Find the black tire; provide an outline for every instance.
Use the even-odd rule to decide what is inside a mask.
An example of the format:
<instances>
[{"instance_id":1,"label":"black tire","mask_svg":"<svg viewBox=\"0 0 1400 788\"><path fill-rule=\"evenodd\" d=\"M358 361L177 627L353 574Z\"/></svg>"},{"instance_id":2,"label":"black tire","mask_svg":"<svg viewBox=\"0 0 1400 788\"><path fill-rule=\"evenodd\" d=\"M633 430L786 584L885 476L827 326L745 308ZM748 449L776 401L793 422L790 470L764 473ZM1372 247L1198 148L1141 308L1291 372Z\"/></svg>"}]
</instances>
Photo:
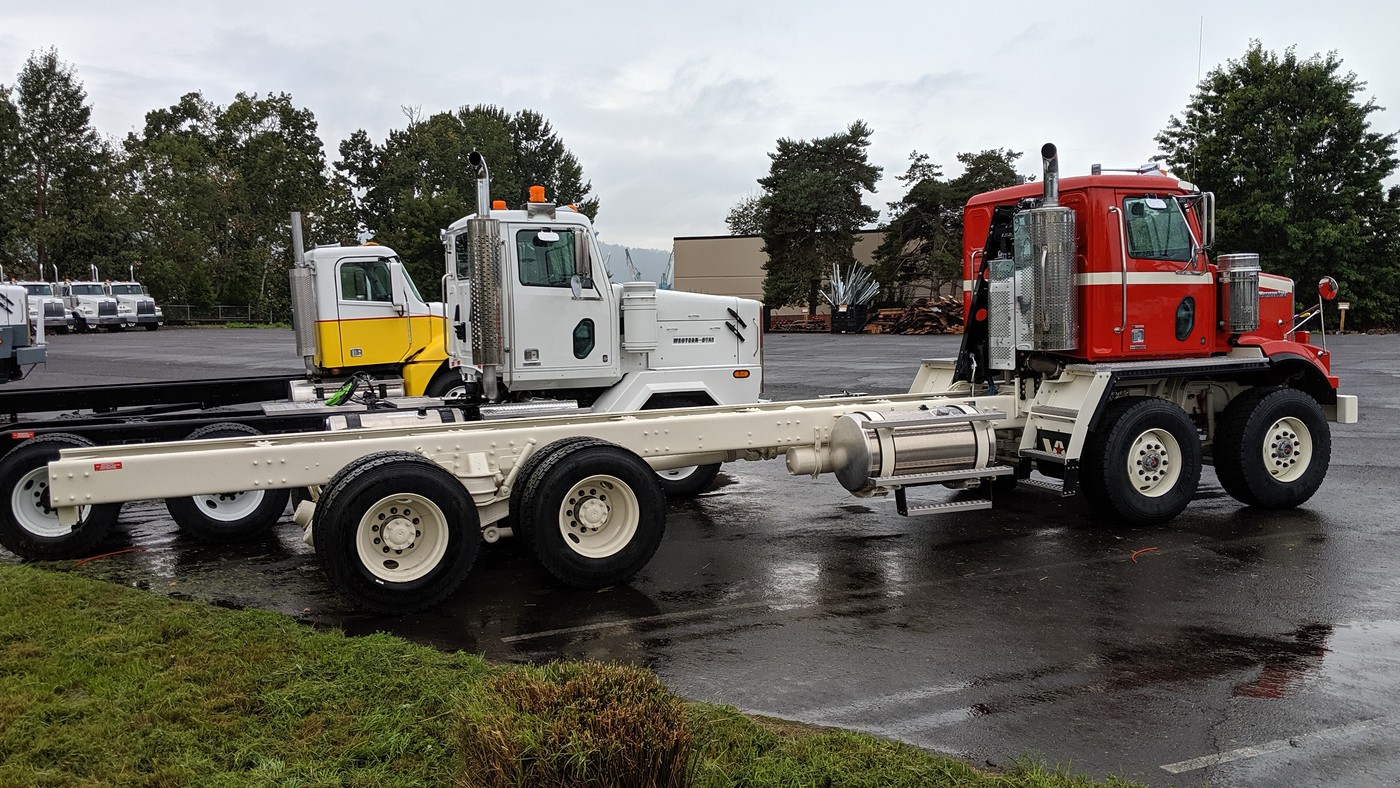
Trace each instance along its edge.
<instances>
[{"instance_id":1,"label":"black tire","mask_svg":"<svg viewBox=\"0 0 1400 788\"><path fill-rule=\"evenodd\" d=\"M457 397L465 396L467 390L465 381L461 377L459 373L451 369L444 369L436 373L424 390L424 396L444 399L455 390L461 390Z\"/></svg>"},{"instance_id":2,"label":"black tire","mask_svg":"<svg viewBox=\"0 0 1400 788\"><path fill-rule=\"evenodd\" d=\"M317 553L336 587L357 606L387 613L404 613L425 609L443 600L462 583L476 558L481 542L480 520L474 503L464 486L447 469L416 453L388 450L368 455L348 464L323 488L312 523L313 538Z\"/></svg>"},{"instance_id":3,"label":"black tire","mask_svg":"<svg viewBox=\"0 0 1400 788\"><path fill-rule=\"evenodd\" d=\"M143 325L147 331L155 331L160 328L160 324L154 323L147 323Z\"/></svg>"},{"instance_id":4,"label":"black tire","mask_svg":"<svg viewBox=\"0 0 1400 788\"><path fill-rule=\"evenodd\" d=\"M237 493L205 495L165 499L167 510L180 529L195 539L208 543L232 543L251 540L265 533L278 522L287 507L290 490L259 490ZM243 424L226 422L206 425L191 432L186 439L191 440L262 435L261 431Z\"/></svg>"},{"instance_id":5,"label":"black tire","mask_svg":"<svg viewBox=\"0 0 1400 788\"><path fill-rule=\"evenodd\" d=\"M665 531L666 503L658 476L638 455L602 440L570 438L542 448L529 476L520 482L514 528L536 560L557 580L578 588L598 588L625 582L642 569L658 548Z\"/></svg>"},{"instance_id":6,"label":"black tire","mask_svg":"<svg viewBox=\"0 0 1400 788\"><path fill-rule=\"evenodd\" d=\"M1194 497L1201 472L1202 448L1196 428L1184 411L1174 403L1154 397L1124 397L1113 401L1108 405L1096 430L1090 434L1084 453L1080 476L1086 497L1101 514L1134 525L1155 524L1169 521L1181 513Z\"/></svg>"},{"instance_id":7,"label":"black tire","mask_svg":"<svg viewBox=\"0 0 1400 788\"><path fill-rule=\"evenodd\" d=\"M89 507L79 526L70 529L59 525L50 507L46 467L49 462L58 459L60 449L95 446L92 442L78 436L66 434L49 434L30 439L11 450L0 462L0 489L7 491L9 498L0 509L0 544L23 558L34 560L55 560L87 556L105 538L117 521L122 504L103 504Z\"/></svg>"},{"instance_id":8,"label":"black tire","mask_svg":"<svg viewBox=\"0 0 1400 788\"><path fill-rule=\"evenodd\" d=\"M710 464L656 472L663 492L668 500L681 500L693 498L710 489L721 469L721 463Z\"/></svg>"},{"instance_id":9,"label":"black tire","mask_svg":"<svg viewBox=\"0 0 1400 788\"><path fill-rule=\"evenodd\" d=\"M660 480L663 491L669 500L683 500L696 497L710 488L721 469L721 463L708 464L656 472ZM642 410L695 407L706 405L692 398L668 398L659 400L650 400Z\"/></svg>"},{"instance_id":10,"label":"black tire","mask_svg":"<svg viewBox=\"0 0 1400 788\"><path fill-rule=\"evenodd\" d=\"M1286 388L1265 388L1246 391L1229 403L1218 420L1214 444L1214 460L1217 476L1226 492L1242 503L1268 509L1282 509L1295 507L1309 500L1321 486L1330 464L1330 427L1320 406L1311 396L1299 390Z\"/></svg>"}]
</instances>

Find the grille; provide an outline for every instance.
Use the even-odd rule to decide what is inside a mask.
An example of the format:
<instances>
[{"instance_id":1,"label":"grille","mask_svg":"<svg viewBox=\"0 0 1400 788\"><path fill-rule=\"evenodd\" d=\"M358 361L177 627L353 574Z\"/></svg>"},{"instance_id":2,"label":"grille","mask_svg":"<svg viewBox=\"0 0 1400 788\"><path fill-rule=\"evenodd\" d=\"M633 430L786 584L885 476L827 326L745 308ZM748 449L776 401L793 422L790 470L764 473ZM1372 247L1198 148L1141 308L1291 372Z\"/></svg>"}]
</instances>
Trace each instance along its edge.
<instances>
[{"instance_id":1,"label":"grille","mask_svg":"<svg viewBox=\"0 0 1400 788\"><path fill-rule=\"evenodd\" d=\"M155 311L155 306L153 301L142 301L137 303L137 314L142 315L154 315Z\"/></svg>"},{"instance_id":2,"label":"grille","mask_svg":"<svg viewBox=\"0 0 1400 788\"><path fill-rule=\"evenodd\" d=\"M43 314L47 317L64 317L65 311L63 304L57 301L48 301L43 304Z\"/></svg>"},{"instance_id":3,"label":"grille","mask_svg":"<svg viewBox=\"0 0 1400 788\"><path fill-rule=\"evenodd\" d=\"M98 304L97 314L101 316L109 315L113 316L117 314L117 306L115 302L109 301L103 301Z\"/></svg>"}]
</instances>

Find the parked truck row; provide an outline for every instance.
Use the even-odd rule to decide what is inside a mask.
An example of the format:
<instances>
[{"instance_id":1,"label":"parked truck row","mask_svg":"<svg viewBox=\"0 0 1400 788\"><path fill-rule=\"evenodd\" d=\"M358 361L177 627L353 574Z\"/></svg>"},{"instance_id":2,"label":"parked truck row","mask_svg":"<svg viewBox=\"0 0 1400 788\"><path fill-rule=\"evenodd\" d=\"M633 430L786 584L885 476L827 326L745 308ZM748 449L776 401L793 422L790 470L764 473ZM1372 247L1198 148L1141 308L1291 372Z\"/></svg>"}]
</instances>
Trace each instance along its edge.
<instances>
[{"instance_id":1,"label":"parked truck row","mask_svg":"<svg viewBox=\"0 0 1400 788\"><path fill-rule=\"evenodd\" d=\"M478 212L444 230L446 300L440 316L397 277L395 261L363 247L340 259L335 280L371 296L337 300L338 318L353 324L353 306L378 299L402 315L424 316L393 341L410 360L440 330L446 339L445 370L413 375L448 387L443 407L328 415L315 430L85 448L52 435L29 437L0 461L0 486L16 491L0 515L6 545L28 557L76 554L100 540L125 500L311 492L295 515L335 584L358 605L391 612L434 605L461 584L483 542L514 535L558 581L584 588L625 582L648 562L665 533L666 503L659 471L782 457L792 475L831 475L854 496L891 496L900 515L992 508L992 497L1023 482L1086 498L1109 522L1168 522L1190 505L1204 464L1212 463L1226 492L1248 506L1285 509L1305 503L1323 483L1331 457L1329 421L1356 422L1358 400L1339 392L1328 353L1294 323L1294 282L1262 272L1255 254L1212 255L1214 195L1161 173L1095 174L1060 180L1056 148L1045 145L1043 181L974 196L964 208L965 334L956 359L921 361L908 394L774 403L687 402L686 368L703 359L737 383L761 375L756 305L740 303L716 313L701 296L605 284L587 217L540 200L515 211L491 204L486 164L478 155ZM363 358L369 345L354 325L308 331L297 323L309 370L331 363L314 338L337 332L343 359ZM919 499L918 491L939 486L974 492L951 500ZM672 396L679 409L645 410L657 395ZM294 275L293 293L305 300L318 289ZM499 409L508 419L472 422ZM679 298L668 314L661 295ZM298 314L326 314L305 304Z\"/></svg>"},{"instance_id":2,"label":"parked truck row","mask_svg":"<svg viewBox=\"0 0 1400 788\"><path fill-rule=\"evenodd\" d=\"M35 332L56 333L85 333L100 328L115 331L138 327L151 331L159 329L165 322L164 312L142 284L135 281L134 266L130 269L131 279L122 281L100 280L96 265L90 265L88 280L59 280L57 268L53 269L54 281L34 280L10 280L13 284L23 288L28 295L28 319Z\"/></svg>"}]
</instances>

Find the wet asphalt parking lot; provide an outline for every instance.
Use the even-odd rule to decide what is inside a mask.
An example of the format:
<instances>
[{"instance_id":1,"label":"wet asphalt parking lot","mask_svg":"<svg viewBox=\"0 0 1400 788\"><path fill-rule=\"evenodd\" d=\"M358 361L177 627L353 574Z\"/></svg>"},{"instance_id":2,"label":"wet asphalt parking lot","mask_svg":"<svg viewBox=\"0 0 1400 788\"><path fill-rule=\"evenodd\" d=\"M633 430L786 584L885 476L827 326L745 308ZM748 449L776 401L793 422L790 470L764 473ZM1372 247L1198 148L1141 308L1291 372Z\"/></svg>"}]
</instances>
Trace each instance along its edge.
<instances>
[{"instance_id":1,"label":"wet asphalt parking lot","mask_svg":"<svg viewBox=\"0 0 1400 788\"><path fill-rule=\"evenodd\" d=\"M712 493L672 507L665 542L649 566L629 585L588 593L557 586L507 541L486 547L462 590L429 613L388 619L355 613L337 597L289 518L266 540L230 548L201 547L176 534L161 503L131 503L103 551L142 548L84 564L78 573L221 605L264 607L353 633L387 631L420 642L508 661L584 658L620 660L648 666L684 696L815 724L854 728L995 766L1026 755L1094 776L1121 775L1156 786L1393 785L1400 781L1400 474L1400 336L1346 336L1328 340L1345 391L1361 396L1361 423L1335 426L1331 471L1320 493L1300 509L1278 513L1245 509L1224 494L1208 467L1188 513L1169 525L1121 529L1096 520L1077 501L1030 488L999 498L996 510L917 518L899 517L889 499L853 499L831 479L788 478L781 461L729 464ZM72 385L300 371L290 331L168 329L151 333L52 337L49 364L16 386ZM951 356L958 337L771 335L766 339L767 397L786 399L848 391L904 392L921 358Z\"/></svg>"}]
</instances>

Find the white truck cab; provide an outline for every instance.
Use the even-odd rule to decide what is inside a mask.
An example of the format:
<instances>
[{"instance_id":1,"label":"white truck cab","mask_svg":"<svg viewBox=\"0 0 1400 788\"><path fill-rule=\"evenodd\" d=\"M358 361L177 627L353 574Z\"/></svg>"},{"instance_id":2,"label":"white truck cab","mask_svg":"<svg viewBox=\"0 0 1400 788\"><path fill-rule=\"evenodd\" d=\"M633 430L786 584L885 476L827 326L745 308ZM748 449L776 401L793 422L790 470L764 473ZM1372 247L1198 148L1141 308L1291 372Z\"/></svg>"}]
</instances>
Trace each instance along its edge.
<instances>
[{"instance_id":1,"label":"white truck cab","mask_svg":"<svg viewBox=\"0 0 1400 788\"><path fill-rule=\"evenodd\" d=\"M117 299L107 293L106 284L99 280L96 267L94 264L90 268L90 281L66 281L59 285L59 294L63 298L66 310L73 317L76 330L81 334L100 326L112 331L120 330L123 326L122 319L119 315Z\"/></svg>"},{"instance_id":2,"label":"white truck cab","mask_svg":"<svg viewBox=\"0 0 1400 788\"><path fill-rule=\"evenodd\" d=\"M25 289L27 293L29 320L36 332L41 321L46 332L68 333L74 326L74 318L65 306L64 299L59 296L53 284L42 281L19 281L14 284Z\"/></svg>"},{"instance_id":3,"label":"white truck cab","mask_svg":"<svg viewBox=\"0 0 1400 788\"><path fill-rule=\"evenodd\" d=\"M397 254L388 247L371 243L358 246L326 245L309 250L292 273L293 312L300 354L305 357L309 374L334 376L349 368L403 377L409 393L423 393L436 373L440 372L446 353L442 327L443 303L426 301Z\"/></svg>"},{"instance_id":4,"label":"white truck cab","mask_svg":"<svg viewBox=\"0 0 1400 788\"><path fill-rule=\"evenodd\" d=\"M652 282L610 283L589 217L571 208L544 202L543 189L532 189L531 202L520 210L505 210L503 202L453 223L443 234L448 260L446 283L449 363L458 370L465 389L490 402L505 396L500 391L577 399L597 413L690 405L727 404L758 401L761 391L761 305L755 300L661 290ZM478 205L490 205L484 162L479 165Z\"/></svg>"},{"instance_id":5,"label":"white truck cab","mask_svg":"<svg viewBox=\"0 0 1400 788\"><path fill-rule=\"evenodd\" d=\"M29 300L27 289L17 284L0 284L0 382L23 378L26 367L46 361L46 345L36 343L31 327Z\"/></svg>"},{"instance_id":6,"label":"white truck cab","mask_svg":"<svg viewBox=\"0 0 1400 788\"><path fill-rule=\"evenodd\" d=\"M106 293L117 301L117 312L122 328L141 326L150 332L159 329L164 323L163 311L141 283L134 281L114 281L105 283Z\"/></svg>"}]
</instances>

